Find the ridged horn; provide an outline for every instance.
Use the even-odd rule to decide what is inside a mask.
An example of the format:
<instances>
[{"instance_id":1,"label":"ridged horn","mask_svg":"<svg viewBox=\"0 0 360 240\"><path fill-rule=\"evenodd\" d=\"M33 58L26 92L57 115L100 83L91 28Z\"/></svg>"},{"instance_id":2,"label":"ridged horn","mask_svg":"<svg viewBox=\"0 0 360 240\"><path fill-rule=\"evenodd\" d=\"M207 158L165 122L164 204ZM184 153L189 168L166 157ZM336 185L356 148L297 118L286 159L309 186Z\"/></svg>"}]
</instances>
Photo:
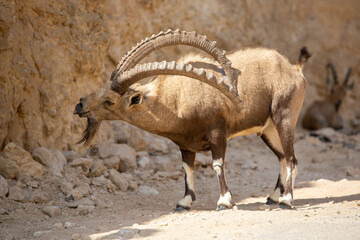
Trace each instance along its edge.
<instances>
[{"instance_id":1,"label":"ridged horn","mask_svg":"<svg viewBox=\"0 0 360 240\"><path fill-rule=\"evenodd\" d=\"M348 86L348 82L352 72L352 68L350 67L348 70L346 75L344 79L343 85L346 87L348 87L347 84Z\"/></svg>"},{"instance_id":2,"label":"ridged horn","mask_svg":"<svg viewBox=\"0 0 360 240\"><path fill-rule=\"evenodd\" d=\"M118 79L112 82L111 87L112 90L117 92L122 95L131 85L144 78L153 76L158 75L179 75L188 77L193 78L208 84L217 89L225 95L232 101L236 103L242 103L238 96L232 91L232 87L226 84L227 77L216 78L211 72L206 72L203 68L199 69L194 67L190 64L186 64L182 63L178 64L174 62L168 62L164 61L160 62L147 63L135 66L135 67L121 74Z\"/></svg>"},{"instance_id":3,"label":"ridged horn","mask_svg":"<svg viewBox=\"0 0 360 240\"><path fill-rule=\"evenodd\" d=\"M186 45L190 46L195 47L202 50L210 55L217 60L228 78L228 85L234 86L232 91L237 95L237 80L234 72L231 67L231 62L226 56L226 51L218 48L215 41L209 41L206 36L199 35L195 32L189 32L177 30L173 31L169 29L167 32L161 32L157 35L153 35L149 38L147 38L139 43L122 58L114 72L112 74L110 80L113 81L117 79L122 73L132 68L138 64L142 59L152 52L163 47L174 45Z\"/></svg>"},{"instance_id":4,"label":"ridged horn","mask_svg":"<svg viewBox=\"0 0 360 240\"><path fill-rule=\"evenodd\" d=\"M333 80L335 85L338 85L338 78L335 68L333 64L329 62L326 67L327 71L327 77L329 74L329 68L331 71L333 76Z\"/></svg>"}]
</instances>

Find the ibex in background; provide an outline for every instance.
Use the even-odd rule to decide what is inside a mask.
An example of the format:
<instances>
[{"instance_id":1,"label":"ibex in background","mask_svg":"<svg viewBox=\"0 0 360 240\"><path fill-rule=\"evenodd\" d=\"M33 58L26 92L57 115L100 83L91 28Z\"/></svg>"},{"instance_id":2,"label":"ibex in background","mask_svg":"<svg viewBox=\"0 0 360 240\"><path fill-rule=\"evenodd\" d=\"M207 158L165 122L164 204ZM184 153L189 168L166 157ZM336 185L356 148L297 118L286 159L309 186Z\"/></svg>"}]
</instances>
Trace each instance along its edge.
<instances>
[{"instance_id":1,"label":"ibex in background","mask_svg":"<svg viewBox=\"0 0 360 240\"><path fill-rule=\"evenodd\" d=\"M185 176L185 195L177 204L176 210L189 209L195 198L193 176L194 161L197 152L210 150L213 158L213 168L216 172L220 187L220 197L217 203L217 209L232 208L231 195L225 176L225 155L228 139L238 136L257 133L278 158L280 163L280 173L274 191L268 198L267 203L279 203L290 208L293 198L293 187L297 171L297 160L294 153L294 130L304 99L306 83L302 70L310 55L305 47L301 49L298 61L294 66L275 50L260 48L245 48L228 53L216 47L215 42L211 42L204 36L199 35L194 32L169 31L145 39L124 56L108 82L99 90L81 99L75 108L74 114L88 118L88 125L80 142L89 143L103 120L123 120L142 129L168 138L178 145L181 151ZM162 47L180 44L194 46L214 57L216 61L204 56L190 54L178 61L179 63L172 62L152 63L136 65L151 52ZM141 79L152 76L158 76L146 84L133 84Z\"/></svg>"},{"instance_id":2,"label":"ibex in background","mask_svg":"<svg viewBox=\"0 0 360 240\"><path fill-rule=\"evenodd\" d=\"M354 81L349 86L349 78L353 68L349 68L344 80L342 84L339 84L337 74L335 68L331 62L326 65L326 83L328 86L330 93L325 100L319 101L315 101L307 110L302 120L302 126L307 129L312 130L317 130L322 128L329 127L336 129L340 129L343 128L343 120L339 112L340 106L348 91L354 87ZM329 75L331 71L333 79L333 84L331 83Z\"/></svg>"}]
</instances>

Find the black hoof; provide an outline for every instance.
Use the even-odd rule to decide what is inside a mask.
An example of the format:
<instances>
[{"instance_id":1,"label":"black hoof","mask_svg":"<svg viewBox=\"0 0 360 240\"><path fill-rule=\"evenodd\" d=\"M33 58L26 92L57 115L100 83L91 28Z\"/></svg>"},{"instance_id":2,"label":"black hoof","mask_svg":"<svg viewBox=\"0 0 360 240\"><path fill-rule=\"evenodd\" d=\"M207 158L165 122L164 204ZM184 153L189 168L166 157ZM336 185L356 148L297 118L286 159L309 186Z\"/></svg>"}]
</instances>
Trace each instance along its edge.
<instances>
[{"instance_id":1,"label":"black hoof","mask_svg":"<svg viewBox=\"0 0 360 240\"><path fill-rule=\"evenodd\" d=\"M180 212L185 210L189 210L191 208L187 208L182 206L178 206L173 210L176 212Z\"/></svg>"},{"instance_id":2,"label":"black hoof","mask_svg":"<svg viewBox=\"0 0 360 240\"><path fill-rule=\"evenodd\" d=\"M224 205L219 205L221 206L218 206L216 210L218 210L219 211L228 209L228 207Z\"/></svg>"},{"instance_id":3,"label":"black hoof","mask_svg":"<svg viewBox=\"0 0 360 240\"><path fill-rule=\"evenodd\" d=\"M279 203L274 201L271 199L271 198L267 198L266 205L274 205Z\"/></svg>"},{"instance_id":4,"label":"black hoof","mask_svg":"<svg viewBox=\"0 0 360 240\"><path fill-rule=\"evenodd\" d=\"M284 203L280 203L279 206L281 209L293 209L294 207L290 205Z\"/></svg>"}]
</instances>

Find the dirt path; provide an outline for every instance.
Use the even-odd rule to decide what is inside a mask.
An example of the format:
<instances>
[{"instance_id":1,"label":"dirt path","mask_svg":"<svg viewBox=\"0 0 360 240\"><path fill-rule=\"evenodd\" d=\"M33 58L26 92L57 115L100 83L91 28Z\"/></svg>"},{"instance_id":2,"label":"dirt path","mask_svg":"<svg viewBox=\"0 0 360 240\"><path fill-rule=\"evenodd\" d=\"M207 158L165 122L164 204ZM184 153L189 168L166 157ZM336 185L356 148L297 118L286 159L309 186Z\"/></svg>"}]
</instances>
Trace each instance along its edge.
<instances>
[{"instance_id":1,"label":"dirt path","mask_svg":"<svg viewBox=\"0 0 360 240\"><path fill-rule=\"evenodd\" d=\"M194 203L191 211L176 213L172 211L178 200L183 196L184 181L182 177L178 179L146 177L143 184L157 190L160 194L144 195L137 191L108 193L107 191L95 190L92 195L99 203L95 210L85 215L80 215L78 210L68 207L63 195L53 188L53 204L61 207L62 215L51 219L39 210L45 206L32 203L19 203L5 199L1 200L0 231L0 239L206 239L360 239L360 173L355 172L360 168L360 156L359 135L352 137L335 136L329 144L307 134L298 133L296 148L299 164L299 173L294 193L296 209L288 210L281 209L276 206L267 207L264 203L267 196L274 187L279 167L276 158L256 136L238 138L229 142L227 157L227 176L229 186L233 193L233 201L237 204L233 210L215 211L218 194L218 182L210 167L197 169L195 173L195 187L197 199Z\"/></svg>"}]
</instances>

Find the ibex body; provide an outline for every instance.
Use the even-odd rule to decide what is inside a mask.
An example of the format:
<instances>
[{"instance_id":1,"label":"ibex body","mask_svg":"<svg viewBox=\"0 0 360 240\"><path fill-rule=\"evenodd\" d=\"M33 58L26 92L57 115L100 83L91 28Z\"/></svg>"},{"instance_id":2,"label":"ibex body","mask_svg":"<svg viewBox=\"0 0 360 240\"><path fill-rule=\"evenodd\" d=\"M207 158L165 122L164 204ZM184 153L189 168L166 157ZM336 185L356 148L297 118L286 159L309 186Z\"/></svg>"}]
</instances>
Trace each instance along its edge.
<instances>
[{"instance_id":1,"label":"ibex body","mask_svg":"<svg viewBox=\"0 0 360 240\"><path fill-rule=\"evenodd\" d=\"M168 138L175 142L181 150L185 175L185 196L177 203L177 210L188 209L195 199L193 179L193 170L196 152L210 150L213 158L213 167L217 174L220 186L220 197L217 205L219 210L231 207L231 194L225 179L225 156L227 140L236 136L258 133L262 139L276 155L280 162L280 173L274 191L268 198L268 203L280 203L291 207L293 186L297 171L297 161L295 157L293 146L294 142L294 130L304 97L306 85L306 81L302 74L302 68L310 55L304 47L301 52L298 63L293 65L275 50L260 48L250 48L231 52L225 56L215 56L223 68L218 68L218 63L212 59L197 55L190 55L179 61L184 62L184 66L171 63L160 66L156 64L144 66L146 70L142 71L142 66L126 72L119 72L120 66L112 75L113 82L109 83L100 90L82 99L76 107L75 113L88 118L88 125L82 141L88 142L95 133L98 125L102 120L123 120L145 130ZM130 86L139 79L149 76L161 74L147 84ZM235 79L221 79L223 71L228 76ZM232 62L232 67L228 68L228 62ZM210 50L210 56L216 50ZM128 53L129 58L134 54ZM183 76L173 76L175 74Z\"/></svg>"},{"instance_id":2,"label":"ibex body","mask_svg":"<svg viewBox=\"0 0 360 240\"><path fill-rule=\"evenodd\" d=\"M326 78L326 82L329 88L329 93L327 97L323 100L313 102L307 110L302 120L302 126L307 129L312 130L317 130L323 128L330 127L335 129L339 129L343 128L343 120L340 114L340 108L343 100L346 96L347 92L353 88L355 82L349 83L349 78L353 69L349 68L344 80L342 84L339 84L337 74L335 68L332 63L328 63L326 67L327 74ZM330 71L333 78L333 83L331 83L330 78Z\"/></svg>"}]
</instances>

